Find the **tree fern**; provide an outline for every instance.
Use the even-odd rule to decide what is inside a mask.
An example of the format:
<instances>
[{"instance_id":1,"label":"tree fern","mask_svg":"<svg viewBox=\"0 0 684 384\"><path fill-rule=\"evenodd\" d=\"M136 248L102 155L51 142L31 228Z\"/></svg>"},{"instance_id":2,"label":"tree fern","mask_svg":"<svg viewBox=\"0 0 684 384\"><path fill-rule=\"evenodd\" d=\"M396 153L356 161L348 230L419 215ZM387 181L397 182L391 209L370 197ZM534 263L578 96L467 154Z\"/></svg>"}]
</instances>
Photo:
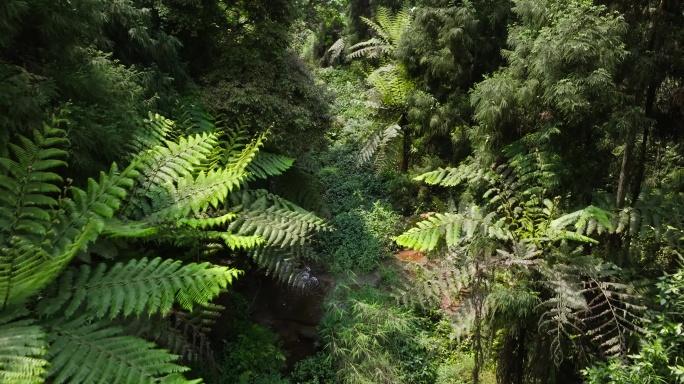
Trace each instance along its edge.
<instances>
[{"instance_id":1,"label":"tree fern","mask_svg":"<svg viewBox=\"0 0 684 384\"><path fill-rule=\"evenodd\" d=\"M391 54L397 46L401 37L411 23L411 16L408 9L403 9L394 14L387 8L379 6L376 11L376 21L363 17L361 18L380 38L373 38L350 47L350 51L349 58L355 58L362 57L377 58L382 56Z\"/></svg>"},{"instance_id":2,"label":"tree fern","mask_svg":"<svg viewBox=\"0 0 684 384\"><path fill-rule=\"evenodd\" d=\"M302 244L315 231L327 227L322 220L282 198L263 191L234 193L244 187L248 169L253 163L255 177L265 177L281 173L292 165L292 159L269 154L256 158L266 136L245 143L239 134L228 134L228 144L222 148L218 133L204 133L168 140L175 132L173 124L158 116L151 116L153 127L147 140L138 140L138 147L144 149L122 170L115 164L96 179L88 179L85 189L70 185L62 191L61 179L53 169L67 165L60 159L66 154L58 147L65 144L64 132L46 125L34 133L34 140L19 137L19 144L11 146L14 158L0 157L0 293L3 305L0 311L0 340L7 340L3 345L21 355L18 359L0 356L0 377L9 382L43 382L46 378L52 382L188 382L181 374L188 369L172 363L178 358L142 339L127 334L115 324L125 325L142 316L153 317L166 325L170 333L180 337L155 338L187 358L207 355L208 340L201 334L210 315L217 312L210 302L238 276L238 271L208 264L189 264L157 258L122 261L112 265L92 264L91 252L117 259L138 248L135 244L152 240L191 249L204 249L203 256L221 248L254 250L264 243L284 249ZM196 346L182 327L201 340L196 349L182 347L183 339L191 346ZM67 268L76 255L88 263L76 268ZM26 305L20 312L14 312L18 303ZM21 334L22 342L14 341Z\"/></svg>"},{"instance_id":3,"label":"tree fern","mask_svg":"<svg viewBox=\"0 0 684 384\"><path fill-rule=\"evenodd\" d=\"M533 156L515 151L509 161L491 170L469 160L454 168L443 168L421 175L417 179L432 184L450 186L465 184L475 190L485 188L481 206L466 202L459 212L432 213L396 239L399 245L423 251L433 251L443 240L439 260L422 267L414 288L402 288L400 296L438 306L461 326L468 314L479 313L465 330L479 333L479 319L488 319L492 327L510 327L510 321L529 321L528 316L537 316L540 332L547 338L549 351L558 364L562 361L569 345L573 345L579 338L593 344L606 355L625 353L626 336L637 329L641 308L638 304L638 295L632 292L630 286L614 280L613 267L586 253L581 244L598 244L597 240L589 236L614 233L620 229L619 215L592 205L566 214L561 210L560 197L552 199L544 198L543 194L551 185L541 169L545 166ZM499 319L508 310L498 307L506 302L490 301L490 295L502 281L508 281L499 288L509 290L520 285L525 286L538 305L506 323ZM469 303L472 299L459 293L464 289L475 289L485 297ZM480 300L487 301L487 307L481 307ZM453 257L454 252L462 256Z\"/></svg>"}]
</instances>

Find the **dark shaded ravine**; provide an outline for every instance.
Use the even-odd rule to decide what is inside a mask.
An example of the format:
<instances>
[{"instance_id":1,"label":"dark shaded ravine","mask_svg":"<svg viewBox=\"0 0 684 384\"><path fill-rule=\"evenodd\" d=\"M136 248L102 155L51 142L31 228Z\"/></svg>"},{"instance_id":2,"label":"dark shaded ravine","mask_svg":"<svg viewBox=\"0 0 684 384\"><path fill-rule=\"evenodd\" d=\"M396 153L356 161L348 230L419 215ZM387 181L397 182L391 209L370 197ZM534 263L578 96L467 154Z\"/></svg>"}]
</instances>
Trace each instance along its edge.
<instances>
[{"instance_id":1,"label":"dark shaded ravine","mask_svg":"<svg viewBox=\"0 0 684 384\"><path fill-rule=\"evenodd\" d=\"M237 291L242 294L250 305L249 309L252 321L258 324L271 328L279 337L287 357L286 363L289 371L298 361L314 354L317 350L315 345L317 328L323 316L323 301L327 292L331 286L330 280L324 278L315 286L305 289L299 289L278 283L268 276L262 274L250 273L240 278L240 282L236 286ZM211 335L214 340L221 340L230 337L226 334L228 327L219 326L228 321L231 304L228 296L222 295L217 303L227 308L215 325Z\"/></svg>"}]
</instances>

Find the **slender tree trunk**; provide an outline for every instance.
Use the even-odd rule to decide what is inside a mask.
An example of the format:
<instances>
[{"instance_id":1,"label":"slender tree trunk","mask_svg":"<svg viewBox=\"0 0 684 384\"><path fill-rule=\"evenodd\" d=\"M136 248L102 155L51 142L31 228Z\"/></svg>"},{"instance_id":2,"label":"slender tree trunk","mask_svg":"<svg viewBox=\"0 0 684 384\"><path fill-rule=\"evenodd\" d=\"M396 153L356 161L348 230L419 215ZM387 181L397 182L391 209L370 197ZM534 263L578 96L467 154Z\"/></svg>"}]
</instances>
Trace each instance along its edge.
<instances>
[{"instance_id":1,"label":"slender tree trunk","mask_svg":"<svg viewBox=\"0 0 684 384\"><path fill-rule=\"evenodd\" d=\"M402 127L403 137L402 161L401 166L401 173L407 173L409 166L409 161L411 142L411 137L410 132L408 128L408 121L405 113L401 117L399 125Z\"/></svg>"},{"instance_id":2,"label":"slender tree trunk","mask_svg":"<svg viewBox=\"0 0 684 384\"><path fill-rule=\"evenodd\" d=\"M648 143L649 134L650 130L650 126L645 126L643 132L642 140L640 145L639 160L637 164L636 173L634 179L632 194L633 197L632 206L635 204L641 190L645 171L645 164L647 159ZM645 116L648 118L652 118L656 91L659 85L656 81L652 81L647 92L645 110Z\"/></svg>"},{"instance_id":3,"label":"slender tree trunk","mask_svg":"<svg viewBox=\"0 0 684 384\"><path fill-rule=\"evenodd\" d=\"M518 335L517 345L516 352L516 361L520 364L516 368L514 380L514 384L523 384L524 373L526 362L526 329L524 326L520 331Z\"/></svg>"},{"instance_id":4,"label":"slender tree trunk","mask_svg":"<svg viewBox=\"0 0 684 384\"><path fill-rule=\"evenodd\" d=\"M635 144L636 136L634 133L630 133L628 136L622 161L620 175L618 185L618 189L616 199L616 208L621 209L623 208L629 181L629 170L631 165L633 152Z\"/></svg>"},{"instance_id":5,"label":"slender tree trunk","mask_svg":"<svg viewBox=\"0 0 684 384\"><path fill-rule=\"evenodd\" d=\"M623 208L630 180L630 169L633 159L632 160L636 138L636 130L632 130L628 135L623 156L616 198L616 206L618 210ZM657 33L659 17L658 12L652 16L653 22L648 44L647 52L652 52L656 49ZM645 111L648 113L651 108L652 111L652 103L654 99L650 101L650 109L649 106L649 100L652 92L655 97L654 79L652 78L648 82L649 86L647 92ZM640 104L643 99L643 94L647 83L644 83L637 94L637 104ZM662 0L658 8L662 13L663 2ZM635 195L632 199L636 199Z\"/></svg>"}]
</instances>

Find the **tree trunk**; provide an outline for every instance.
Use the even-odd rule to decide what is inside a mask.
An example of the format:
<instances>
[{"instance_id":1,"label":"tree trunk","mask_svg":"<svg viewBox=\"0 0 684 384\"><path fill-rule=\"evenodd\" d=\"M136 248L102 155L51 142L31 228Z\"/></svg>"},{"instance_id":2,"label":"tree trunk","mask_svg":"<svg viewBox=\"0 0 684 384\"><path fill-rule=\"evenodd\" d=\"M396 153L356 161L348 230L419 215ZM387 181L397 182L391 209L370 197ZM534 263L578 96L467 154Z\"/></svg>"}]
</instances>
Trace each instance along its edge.
<instances>
[{"instance_id":1,"label":"tree trunk","mask_svg":"<svg viewBox=\"0 0 684 384\"><path fill-rule=\"evenodd\" d=\"M403 137L402 161L401 166L401 173L407 173L409 166L409 161L411 142L411 137L410 132L408 128L408 121L406 117L406 114L402 114L399 125L402 127Z\"/></svg>"},{"instance_id":2,"label":"tree trunk","mask_svg":"<svg viewBox=\"0 0 684 384\"><path fill-rule=\"evenodd\" d=\"M616 199L616 208L621 210L624 206L624 203L628 186L629 178L629 169L631 165L632 160L632 156L635 144L636 136L634 133L630 133L628 136L622 161L619 181L618 184L618 189Z\"/></svg>"}]
</instances>

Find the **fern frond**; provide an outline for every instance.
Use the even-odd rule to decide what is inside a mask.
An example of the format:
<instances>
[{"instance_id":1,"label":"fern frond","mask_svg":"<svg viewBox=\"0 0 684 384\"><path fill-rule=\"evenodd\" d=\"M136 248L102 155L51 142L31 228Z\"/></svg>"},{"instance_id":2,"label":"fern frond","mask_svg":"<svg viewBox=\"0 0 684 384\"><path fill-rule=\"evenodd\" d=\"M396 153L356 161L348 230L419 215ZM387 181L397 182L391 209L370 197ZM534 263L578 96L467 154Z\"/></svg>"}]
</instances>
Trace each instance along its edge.
<instances>
[{"instance_id":1,"label":"fern frond","mask_svg":"<svg viewBox=\"0 0 684 384\"><path fill-rule=\"evenodd\" d=\"M131 153L135 155L151 149L163 143L167 139L171 137L175 130L174 122L160 115L149 112L148 114L148 118L143 120L142 128L138 130L138 134L128 146Z\"/></svg>"},{"instance_id":2,"label":"fern frond","mask_svg":"<svg viewBox=\"0 0 684 384\"><path fill-rule=\"evenodd\" d=\"M400 235L396 240L397 244L410 248L422 251L427 251L435 249L439 240L444 238L448 247L455 245L462 241L464 237L471 238L480 228L486 236L493 232L487 224L491 220L491 216L483 217L479 207L473 205L465 214L457 213L437 213L418 223L412 228Z\"/></svg>"},{"instance_id":3,"label":"fern frond","mask_svg":"<svg viewBox=\"0 0 684 384\"><path fill-rule=\"evenodd\" d=\"M91 179L88 183L88 191L73 187L70 190L74 199L60 199L59 204L60 211L54 210L47 214L50 220L41 233L35 232L39 236L29 240L23 236L12 235L12 244L2 244L3 250L0 259L0 293L4 304L30 296L54 278L71 259L97 237L103 227L103 218L111 217L126 194L126 188L132 185L136 172L130 167L120 173L114 164L109 174L102 173L99 183ZM42 152L34 145L35 150L20 152L23 159L30 159L29 153L34 153L35 159L48 160L50 156L59 155L59 151L51 150ZM38 145L62 144L62 139L45 137L39 134L35 137ZM40 169L43 174L50 174L45 170L62 163L51 161L36 164L36 169ZM31 187L42 194L60 190L55 186L50 188L38 186ZM39 223L42 217L33 210L32 215L34 223ZM58 176L48 176L48 180L57 180ZM59 134L58 130L50 130L54 134ZM47 201L41 197L42 203ZM35 209L37 203L33 203Z\"/></svg>"},{"instance_id":4,"label":"fern frond","mask_svg":"<svg viewBox=\"0 0 684 384\"><path fill-rule=\"evenodd\" d=\"M360 152L357 163L360 164L364 163L370 160L379 149L385 147L392 140L398 137L402 129L397 123L391 124L384 128L373 131Z\"/></svg>"},{"instance_id":5,"label":"fern frond","mask_svg":"<svg viewBox=\"0 0 684 384\"><path fill-rule=\"evenodd\" d=\"M217 144L217 138L215 134L199 134L188 138L183 137L176 143L169 141L165 141L165 145L160 145L138 156L134 161L141 174L136 187L123 211L124 216L142 217L146 215L149 204L147 200L151 193L161 186L171 184L192 174L195 167L207 160L213 149Z\"/></svg>"},{"instance_id":6,"label":"fern frond","mask_svg":"<svg viewBox=\"0 0 684 384\"><path fill-rule=\"evenodd\" d=\"M328 228L323 219L319 218L312 213L305 213L272 206L265 209L252 209L242 212L239 218L230 225L228 229L234 233L241 235L252 235L261 237L271 246L279 246L283 247L298 244L302 244L311 236L313 232L324 230Z\"/></svg>"},{"instance_id":7,"label":"fern frond","mask_svg":"<svg viewBox=\"0 0 684 384\"><path fill-rule=\"evenodd\" d=\"M339 38L330 46L326 52L326 55L328 55L328 63L332 64L333 63L340 58L343 51L346 45L344 38Z\"/></svg>"},{"instance_id":8,"label":"fern frond","mask_svg":"<svg viewBox=\"0 0 684 384\"><path fill-rule=\"evenodd\" d=\"M62 181L61 177L51 170L67 164L62 160L68 153L59 148L66 145L65 132L44 124L43 129L33 131L33 140L19 136L20 145L9 144L10 149L16 160L0 157L0 246L7 246L11 238L18 236L28 239L40 239L45 235L51 219L48 209L58 206L56 198L49 196L61 193L60 187L54 184Z\"/></svg>"},{"instance_id":9,"label":"fern frond","mask_svg":"<svg viewBox=\"0 0 684 384\"><path fill-rule=\"evenodd\" d=\"M171 220L181 217L186 217L191 213L197 215L211 207L218 209L232 191L240 186L246 174L230 168L229 169L213 170L199 173L196 178L186 177L179 179L176 184L168 184L164 185L165 192L152 202L147 219L153 222Z\"/></svg>"},{"instance_id":10,"label":"fern frond","mask_svg":"<svg viewBox=\"0 0 684 384\"><path fill-rule=\"evenodd\" d=\"M226 226L230 222L237 218L237 214L230 212L219 216L211 217L187 218L181 218L176 222L180 225L186 225L194 229L208 229L221 226Z\"/></svg>"},{"instance_id":11,"label":"fern frond","mask_svg":"<svg viewBox=\"0 0 684 384\"><path fill-rule=\"evenodd\" d=\"M539 325L540 329L546 331L551 338L551 352L557 365L561 363L564 358L564 354L563 341L569 341L574 342L577 336L581 335L583 331L581 327L581 320L578 313L582 311L587 307L587 303L582 294L582 289L580 284L577 280L559 270L552 271L545 269L541 269L542 272L546 272L548 280L544 284L554 293L553 297L539 304L539 307L546 307L539 320Z\"/></svg>"},{"instance_id":12,"label":"fern frond","mask_svg":"<svg viewBox=\"0 0 684 384\"><path fill-rule=\"evenodd\" d=\"M245 170L249 173L247 180L252 181L259 179L265 179L271 176L276 176L281 175L294 164L294 159L284 156L266 152L260 151L256 155L251 161Z\"/></svg>"},{"instance_id":13,"label":"fern frond","mask_svg":"<svg viewBox=\"0 0 684 384\"><path fill-rule=\"evenodd\" d=\"M221 239L226 246L232 250L241 249L245 250L254 249L264 244L265 244L266 240L260 236L256 235L251 235L247 236L243 235L238 235L228 232L218 233L217 237Z\"/></svg>"},{"instance_id":14,"label":"fern frond","mask_svg":"<svg viewBox=\"0 0 684 384\"><path fill-rule=\"evenodd\" d=\"M258 136L248 144L244 146L244 149L238 153L232 154L227 163L226 168L233 170L234 173L238 174L247 172L248 167L250 166L257 156L266 139L268 132L266 132ZM268 168L269 171L277 173L277 169L282 166L271 164L272 168ZM281 158L277 159L282 162L287 162L288 160Z\"/></svg>"},{"instance_id":15,"label":"fern frond","mask_svg":"<svg viewBox=\"0 0 684 384\"><path fill-rule=\"evenodd\" d=\"M133 384L174 383L198 383L202 380L187 381L182 375L188 368L173 364L177 357L162 349L157 349L155 344L136 337L124 335L122 329L111 327L110 322L105 320L93 321L88 313L77 317L68 319L63 317L47 320L43 324L48 331L50 346L46 357L51 363L48 377L52 383L129 383Z\"/></svg>"},{"instance_id":16,"label":"fern frond","mask_svg":"<svg viewBox=\"0 0 684 384\"><path fill-rule=\"evenodd\" d=\"M417 181L423 181L429 184L450 187L459 185L465 181L470 185L475 183L484 182L490 185L494 183L498 178L497 174L493 171L484 168L480 165L472 161L465 161L455 168L450 167L437 169L437 170L425 173L414 178Z\"/></svg>"},{"instance_id":17,"label":"fern frond","mask_svg":"<svg viewBox=\"0 0 684 384\"><path fill-rule=\"evenodd\" d=\"M173 310L166 316L156 316L135 318L125 326L125 333L151 341L175 354L181 356L182 361L190 361L199 362L213 369L215 364L213 352L208 334L211 330L212 325L219 319L220 313L224 308L214 304L204 307L197 307L190 313Z\"/></svg>"},{"instance_id":18,"label":"fern frond","mask_svg":"<svg viewBox=\"0 0 684 384\"><path fill-rule=\"evenodd\" d=\"M39 309L41 313L49 315L62 311L65 317L70 317L85 310L90 316L115 318L120 315L167 314L177 301L182 308L189 310L198 305L206 305L233 281L240 274L239 270L213 266L207 263L182 265L179 261L157 259L149 260L145 258L139 260L132 260L126 264L118 263L109 269L103 263L92 269L86 264L77 269L66 270L60 277L53 290L53 296L41 302Z\"/></svg>"},{"instance_id":19,"label":"fern frond","mask_svg":"<svg viewBox=\"0 0 684 384\"><path fill-rule=\"evenodd\" d=\"M0 382L10 384L22 384L43 383L48 363L43 357L47 350L47 344L44 331L40 326L36 325L34 320L27 318L28 312L25 308L10 307L4 309L0 315Z\"/></svg>"},{"instance_id":20,"label":"fern frond","mask_svg":"<svg viewBox=\"0 0 684 384\"><path fill-rule=\"evenodd\" d=\"M375 38L370 39L356 44L350 47L351 53L347 56L351 59L365 57L373 59L374 58L378 58L385 54L389 54L392 50L392 48L382 40Z\"/></svg>"},{"instance_id":21,"label":"fern frond","mask_svg":"<svg viewBox=\"0 0 684 384\"><path fill-rule=\"evenodd\" d=\"M627 352L627 337L634 331L644 331L637 325L644 320L638 316L647 308L633 303L637 296L629 292L630 286L607 280L611 273L611 266L600 266L599 276L587 279L584 283L583 294L591 298L582 314L583 321L587 326L586 336L591 337L592 342L596 343L605 355L616 357L622 355Z\"/></svg>"}]
</instances>

